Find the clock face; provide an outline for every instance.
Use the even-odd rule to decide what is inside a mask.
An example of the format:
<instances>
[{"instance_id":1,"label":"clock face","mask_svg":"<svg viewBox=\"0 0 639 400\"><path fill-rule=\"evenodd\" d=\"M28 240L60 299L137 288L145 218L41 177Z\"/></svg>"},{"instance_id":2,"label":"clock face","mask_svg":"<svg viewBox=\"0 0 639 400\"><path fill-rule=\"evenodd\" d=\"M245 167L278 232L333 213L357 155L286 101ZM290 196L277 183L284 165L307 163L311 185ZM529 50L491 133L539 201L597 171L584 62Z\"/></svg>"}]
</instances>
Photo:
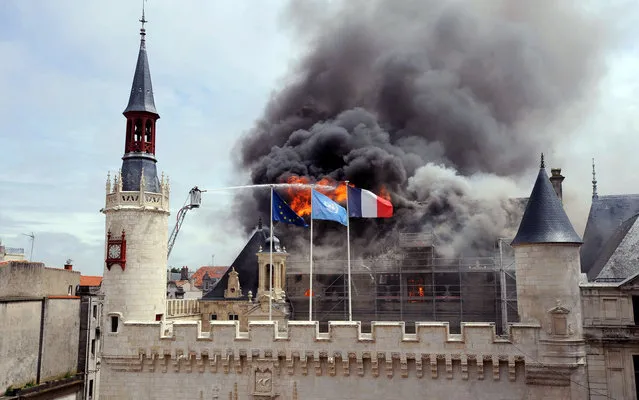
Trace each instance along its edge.
<instances>
[{"instance_id":1,"label":"clock face","mask_svg":"<svg viewBox=\"0 0 639 400\"><path fill-rule=\"evenodd\" d=\"M120 257L121 252L120 245L114 244L112 245L110 245L108 249L108 258L113 259L119 259Z\"/></svg>"}]
</instances>

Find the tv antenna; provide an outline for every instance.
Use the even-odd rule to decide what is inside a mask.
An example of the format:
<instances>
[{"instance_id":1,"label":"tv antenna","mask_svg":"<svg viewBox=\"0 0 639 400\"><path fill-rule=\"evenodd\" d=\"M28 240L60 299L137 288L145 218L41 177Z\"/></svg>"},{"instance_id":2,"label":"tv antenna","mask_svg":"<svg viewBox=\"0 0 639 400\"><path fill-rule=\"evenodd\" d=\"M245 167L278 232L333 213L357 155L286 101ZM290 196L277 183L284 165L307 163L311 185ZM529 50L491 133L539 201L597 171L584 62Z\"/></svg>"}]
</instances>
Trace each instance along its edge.
<instances>
[{"instance_id":1,"label":"tv antenna","mask_svg":"<svg viewBox=\"0 0 639 400\"><path fill-rule=\"evenodd\" d=\"M35 236L33 232L29 233L31 234L24 234L23 232L23 235L28 237L31 238L31 245L29 261L32 261L33 250L34 246Z\"/></svg>"}]
</instances>

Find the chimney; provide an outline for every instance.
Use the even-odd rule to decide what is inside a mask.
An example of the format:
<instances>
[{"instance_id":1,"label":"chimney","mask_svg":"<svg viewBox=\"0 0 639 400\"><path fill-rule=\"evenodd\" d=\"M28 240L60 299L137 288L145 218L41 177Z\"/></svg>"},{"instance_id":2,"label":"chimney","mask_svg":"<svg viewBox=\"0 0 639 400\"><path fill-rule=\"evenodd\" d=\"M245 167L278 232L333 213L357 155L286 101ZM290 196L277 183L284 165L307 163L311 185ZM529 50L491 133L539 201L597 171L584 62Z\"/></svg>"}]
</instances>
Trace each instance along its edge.
<instances>
[{"instance_id":1,"label":"chimney","mask_svg":"<svg viewBox=\"0 0 639 400\"><path fill-rule=\"evenodd\" d=\"M181 269L181 274L180 279L183 280L188 280L189 278L188 268L187 266L183 266Z\"/></svg>"},{"instance_id":2,"label":"chimney","mask_svg":"<svg viewBox=\"0 0 639 400\"><path fill-rule=\"evenodd\" d=\"M551 171L551 177L549 178L553 186L554 190L561 201L563 202L562 183L565 178L565 177L561 175L561 168L552 168Z\"/></svg>"},{"instance_id":3,"label":"chimney","mask_svg":"<svg viewBox=\"0 0 639 400\"><path fill-rule=\"evenodd\" d=\"M71 271L73 268L72 264L72 260L71 259L67 259L65 264L64 266L64 270L66 270Z\"/></svg>"}]
</instances>

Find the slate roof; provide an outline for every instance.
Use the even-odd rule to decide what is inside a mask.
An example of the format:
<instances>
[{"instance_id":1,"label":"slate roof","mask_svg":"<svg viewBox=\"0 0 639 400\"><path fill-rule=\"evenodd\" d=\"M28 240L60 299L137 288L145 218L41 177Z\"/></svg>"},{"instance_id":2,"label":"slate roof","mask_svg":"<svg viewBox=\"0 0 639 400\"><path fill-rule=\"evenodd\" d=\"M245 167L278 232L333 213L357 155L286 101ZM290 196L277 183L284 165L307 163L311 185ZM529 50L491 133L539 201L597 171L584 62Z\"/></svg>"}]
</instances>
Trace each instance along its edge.
<instances>
[{"instance_id":1,"label":"slate roof","mask_svg":"<svg viewBox=\"0 0 639 400\"><path fill-rule=\"evenodd\" d=\"M156 161L154 157L145 153L127 153L123 158L121 171L122 179L122 191L139 191L140 187L142 171L144 171L145 181L145 190L149 192L160 193L160 182L157 175Z\"/></svg>"},{"instance_id":2,"label":"slate roof","mask_svg":"<svg viewBox=\"0 0 639 400\"><path fill-rule=\"evenodd\" d=\"M589 272L589 279L597 281L619 282L639 272L639 222L637 222L639 214L637 214L622 223L608 240Z\"/></svg>"},{"instance_id":3,"label":"slate roof","mask_svg":"<svg viewBox=\"0 0 639 400\"><path fill-rule=\"evenodd\" d=\"M139 52L130 95L129 101L124 113L135 111L149 112L152 113L157 114L156 108L154 102L150 71L145 44L145 34L143 31L140 45Z\"/></svg>"},{"instance_id":4,"label":"slate roof","mask_svg":"<svg viewBox=\"0 0 639 400\"><path fill-rule=\"evenodd\" d=\"M593 197L591 206L584 234L584 243L580 251L581 257L581 267L583 272L588 274L589 279L596 277L600 271L590 272L598 258L600 257L604 247L615 232L624 222L639 212L639 194L628 194L624 195L610 195Z\"/></svg>"},{"instance_id":5,"label":"slate roof","mask_svg":"<svg viewBox=\"0 0 639 400\"><path fill-rule=\"evenodd\" d=\"M563 208L561 201L556 194L547 174L545 168L540 168L535 184L532 191L516 236L511 244L514 245L547 243L570 243L579 244L583 242L575 231Z\"/></svg>"},{"instance_id":6,"label":"slate roof","mask_svg":"<svg viewBox=\"0 0 639 400\"><path fill-rule=\"evenodd\" d=\"M239 299L247 299L248 292L252 291L254 298L257 294L259 269L258 267L257 256L260 246L264 248L264 245L269 237L269 228L261 226L255 229L245 246L231 265L235 270L238 273L242 295ZM211 290L202 297L203 300L217 300L224 299L224 292L228 285L229 274L232 268L229 268L224 275Z\"/></svg>"}]
</instances>

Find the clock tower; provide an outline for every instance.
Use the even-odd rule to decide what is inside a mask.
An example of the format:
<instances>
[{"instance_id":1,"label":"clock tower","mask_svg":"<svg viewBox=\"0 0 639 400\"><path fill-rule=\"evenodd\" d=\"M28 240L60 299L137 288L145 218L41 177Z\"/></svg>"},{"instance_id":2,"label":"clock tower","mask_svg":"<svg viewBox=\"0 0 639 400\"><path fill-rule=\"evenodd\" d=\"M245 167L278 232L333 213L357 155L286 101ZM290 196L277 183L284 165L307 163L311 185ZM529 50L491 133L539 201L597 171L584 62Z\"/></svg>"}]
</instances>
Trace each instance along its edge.
<instances>
[{"instance_id":1,"label":"clock tower","mask_svg":"<svg viewBox=\"0 0 639 400\"><path fill-rule=\"evenodd\" d=\"M116 332L120 321L148 321L161 320L165 312L169 198L169 182L163 177L158 179L155 154L156 126L159 115L155 107L149 65L147 57L144 25L146 21L143 13L140 32L141 38L139 51L128 104L123 113L126 119L126 129L121 169L112 177L108 175L106 185L106 204L102 211L106 216L105 243L105 261L102 287L105 295L105 314L108 320L108 326Z\"/></svg>"}]
</instances>

